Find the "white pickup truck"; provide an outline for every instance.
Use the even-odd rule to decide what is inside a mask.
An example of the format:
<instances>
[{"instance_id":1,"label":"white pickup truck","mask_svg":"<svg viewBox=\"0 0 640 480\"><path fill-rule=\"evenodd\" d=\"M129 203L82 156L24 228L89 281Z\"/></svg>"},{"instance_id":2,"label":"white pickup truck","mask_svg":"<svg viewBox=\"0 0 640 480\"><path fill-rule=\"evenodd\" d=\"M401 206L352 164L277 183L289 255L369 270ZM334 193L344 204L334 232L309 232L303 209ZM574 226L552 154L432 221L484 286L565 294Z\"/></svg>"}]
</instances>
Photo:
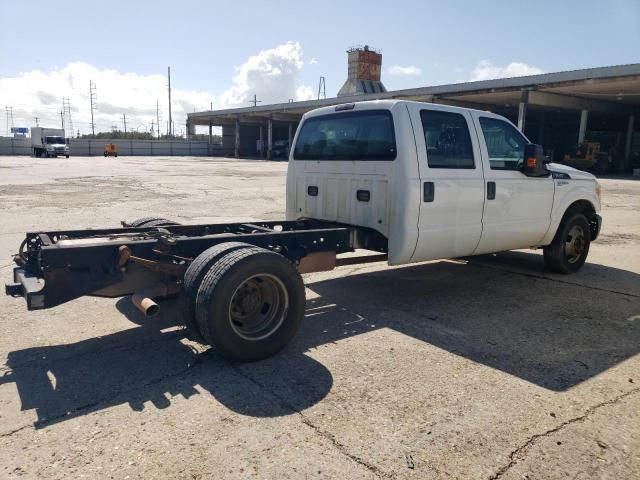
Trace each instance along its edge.
<instances>
[{"instance_id":1,"label":"white pickup truck","mask_svg":"<svg viewBox=\"0 0 640 480\"><path fill-rule=\"evenodd\" d=\"M15 258L13 281L5 286L8 295L24 296L29 309L46 309L85 295L116 297L131 294L134 305L147 315L158 313L159 305L152 299L180 294L183 321L193 339L215 346L220 353L235 360L259 360L281 350L297 332L305 312L305 290L301 274L331 269L341 265L384 260L393 265L444 258L468 256L513 249L543 247L545 264L553 271L570 274L580 269L600 228L600 188L594 176L562 165L547 164L540 146L531 144L506 118L488 112L439 105L402 101L374 101L328 107L304 114L290 153L287 180L287 220L195 225L182 225L162 218L148 217L124 223L122 228L33 232L26 235ZM340 255L362 249L377 252L360 256Z\"/></svg>"},{"instance_id":2,"label":"white pickup truck","mask_svg":"<svg viewBox=\"0 0 640 480\"><path fill-rule=\"evenodd\" d=\"M551 270L565 274L577 271L586 260L590 242L598 235L600 227L600 187L593 175L559 164L547 164L538 146L531 145L523 134L505 118L485 111L416 102L389 100L357 103L319 109L306 114L297 133L289 165L287 183L287 219L312 218L368 227L379 232L388 239L388 262L393 265L445 258L476 255L514 249L544 247L544 260Z\"/></svg>"}]
</instances>

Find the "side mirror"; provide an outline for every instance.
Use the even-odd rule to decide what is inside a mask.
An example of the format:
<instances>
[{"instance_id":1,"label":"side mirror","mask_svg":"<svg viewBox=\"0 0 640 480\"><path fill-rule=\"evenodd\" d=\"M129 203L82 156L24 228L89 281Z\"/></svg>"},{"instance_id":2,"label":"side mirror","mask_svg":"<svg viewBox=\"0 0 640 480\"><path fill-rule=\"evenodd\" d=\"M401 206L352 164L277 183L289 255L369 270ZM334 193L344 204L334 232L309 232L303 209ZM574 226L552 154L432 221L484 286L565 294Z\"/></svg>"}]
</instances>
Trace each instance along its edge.
<instances>
[{"instance_id":1,"label":"side mirror","mask_svg":"<svg viewBox=\"0 0 640 480\"><path fill-rule=\"evenodd\" d=\"M542 146L535 144L528 144L525 148L524 160L521 172L527 176L534 177L544 177L550 175L550 171L546 167L545 155L544 157Z\"/></svg>"}]
</instances>

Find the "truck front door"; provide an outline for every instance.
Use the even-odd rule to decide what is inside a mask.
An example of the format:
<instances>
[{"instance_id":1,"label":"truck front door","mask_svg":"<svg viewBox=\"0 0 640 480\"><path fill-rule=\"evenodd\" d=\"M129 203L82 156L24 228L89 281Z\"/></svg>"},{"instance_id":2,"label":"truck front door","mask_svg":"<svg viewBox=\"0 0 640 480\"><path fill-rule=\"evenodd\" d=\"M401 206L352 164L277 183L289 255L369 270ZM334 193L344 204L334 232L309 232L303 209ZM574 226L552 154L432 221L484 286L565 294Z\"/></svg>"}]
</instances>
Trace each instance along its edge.
<instances>
[{"instance_id":1,"label":"truck front door","mask_svg":"<svg viewBox=\"0 0 640 480\"><path fill-rule=\"evenodd\" d=\"M408 105L414 129L422 187L418 227L418 241L411 262L468 255L475 250L481 237L484 194L483 172L479 147L470 112L463 110L454 110L444 106L431 105L424 107L420 105Z\"/></svg>"},{"instance_id":2,"label":"truck front door","mask_svg":"<svg viewBox=\"0 0 640 480\"><path fill-rule=\"evenodd\" d=\"M485 182L486 199L484 204L482 236L479 244L474 253L477 254L537 246L546 233L550 225L554 194L554 180L550 177L528 177L520 171L524 158L524 150L528 141L513 125L501 119L479 112L472 112L474 119L482 153Z\"/></svg>"}]
</instances>

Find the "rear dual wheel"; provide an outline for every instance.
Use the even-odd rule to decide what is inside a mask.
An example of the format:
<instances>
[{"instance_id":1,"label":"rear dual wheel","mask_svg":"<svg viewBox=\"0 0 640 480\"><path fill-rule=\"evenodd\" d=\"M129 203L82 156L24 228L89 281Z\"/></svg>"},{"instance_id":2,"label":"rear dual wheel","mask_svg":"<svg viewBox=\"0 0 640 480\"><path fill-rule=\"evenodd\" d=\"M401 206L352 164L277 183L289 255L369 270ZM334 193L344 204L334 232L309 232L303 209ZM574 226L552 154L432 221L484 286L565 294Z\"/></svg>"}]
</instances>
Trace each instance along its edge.
<instances>
[{"instance_id":1,"label":"rear dual wheel","mask_svg":"<svg viewBox=\"0 0 640 480\"><path fill-rule=\"evenodd\" d=\"M193 311L195 315L184 320L193 322L191 328L207 343L212 345L226 358L241 361L256 361L273 355L286 346L299 329L304 314L305 292L303 281L297 270L284 256L262 248L251 246L230 247L230 244L221 244L221 249L228 245L229 250L214 260L202 261L202 265L211 264L198 283L193 276L189 281L189 287L185 283L184 301L191 305L192 310L183 309L183 313ZM198 287L194 303L192 294L195 283Z\"/></svg>"}]
</instances>

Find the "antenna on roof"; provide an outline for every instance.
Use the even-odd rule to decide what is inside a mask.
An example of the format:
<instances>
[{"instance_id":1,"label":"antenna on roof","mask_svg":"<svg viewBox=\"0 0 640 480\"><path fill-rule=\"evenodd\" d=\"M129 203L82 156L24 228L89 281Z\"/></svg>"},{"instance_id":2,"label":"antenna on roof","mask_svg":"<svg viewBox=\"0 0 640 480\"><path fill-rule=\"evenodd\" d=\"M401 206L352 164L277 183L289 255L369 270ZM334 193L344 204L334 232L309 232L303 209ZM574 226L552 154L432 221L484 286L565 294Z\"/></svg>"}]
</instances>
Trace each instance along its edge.
<instances>
[{"instance_id":1,"label":"antenna on roof","mask_svg":"<svg viewBox=\"0 0 640 480\"><path fill-rule=\"evenodd\" d=\"M320 100L321 98L326 99L326 79L324 76L320 76L318 88L317 99Z\"/></svg>"}]
</instances>

